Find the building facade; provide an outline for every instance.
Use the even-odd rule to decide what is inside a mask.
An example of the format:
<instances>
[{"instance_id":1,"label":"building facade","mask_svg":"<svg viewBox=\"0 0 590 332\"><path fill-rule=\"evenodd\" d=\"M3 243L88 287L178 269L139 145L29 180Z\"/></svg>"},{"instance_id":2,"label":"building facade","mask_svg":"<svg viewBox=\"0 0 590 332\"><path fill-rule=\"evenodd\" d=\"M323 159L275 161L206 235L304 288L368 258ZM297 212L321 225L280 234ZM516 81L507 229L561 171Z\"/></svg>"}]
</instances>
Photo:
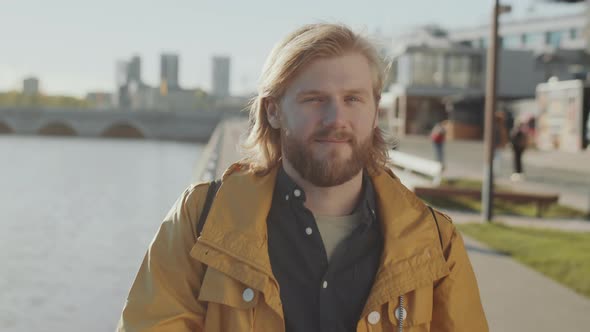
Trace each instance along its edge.
<instances>
[{"instance_id":1,"label":"building facade","mask_svg":"<svg viewBox=\"0 0 590 332\"><path fill-rule=\"evenodd\" d=\"M29 96L35 96L39 94L39 79L38 79L34 77L28 77L23 80L23 86L22 91L24 95Z\"/></svg>"},{"instance_id":2,"label":"building facade","mask_svg":"<svg viewBox=\"0 0 590 332\"><path fill-rule=\"evenodd\" d=\"M140 83L142 82L141 75L141 59L138 55L134 55L129 62L127 70L127 80L130 82L134 81L135 82Z\"/></svg>"},{"instance_id":3,"label":"building facade","mask_svg":"<svg viewBox=\"0 0 590 332\"><path fill-rule=\"evenodd\" d=\"M161 54L160 71L160 87L169 91L172 90L179 89L179 56L176 54L172 54Z\"/></svg>"},{"instance_id":4,"label":"building facade","mask_svg":"<svg viewBox=\"0 0 590 332\"><path fill-rule=\"evenodd\" d=\"M212 60L213 64L212 69L212 95L217 98L225 98L230 96L230 57L226 56L215 56Z\"/></svg>"},{"instance_id":5,"label":"building facade","mask_svg":"<svg viewBox=\"0 0 590 332\"><path fill-rule=\"evenodd\" d=\"M586 50L588 47L584 32L587 22L587 17L586 13L578 13L580 14L552 17L536 18L531 18L514 21L502 21L499 26L499 47L507 49L511 49L541 51L551 49ZM452 30L448 32L449 39L458 43L476 48L486 48L489 43L489 24L475 27L468 27L460 29Z\"/></svg>"},{"instance_id":6,"label":"building facade","mask_svg":"<svg viewBox=\"0 0 590 332\"><path fill-rule=\"evenodd\" d=\"M480 138L482 134L483 116L483 102L486 80L487 47L486 37L489 33L489 27L470 28L448 32L439 27L432 26L419 29L394 39L392 51L393 56L392 83L387 92L388 96L381 106L390 126L396 135L417 134L427 134L434 124L442 120L454 121L455 128L461 128L460 132L455 133L457 138ZM502 23L500 31L504 41L498 53L498 70L497 95L500 101L509 101L534 98L537 85L550 79L567 80L586 77L590 71L590 58L584 50L586 41L582 33L585 26L585 14L540 19L528 19L521 22ZM472 100L456 110L449 109L449 97ZM519 36L521 43L511 42L513 36Z\"/></svg>"}]
</instances>

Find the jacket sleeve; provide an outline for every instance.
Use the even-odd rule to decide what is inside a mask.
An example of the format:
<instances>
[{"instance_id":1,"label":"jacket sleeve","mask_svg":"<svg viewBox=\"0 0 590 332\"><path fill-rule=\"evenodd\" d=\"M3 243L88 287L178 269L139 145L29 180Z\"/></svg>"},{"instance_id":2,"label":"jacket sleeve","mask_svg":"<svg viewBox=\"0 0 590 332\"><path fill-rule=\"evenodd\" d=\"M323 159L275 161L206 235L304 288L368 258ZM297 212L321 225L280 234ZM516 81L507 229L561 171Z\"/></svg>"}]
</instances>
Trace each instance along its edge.
<instances>
[{"instance_id":1,"label":"jacket sleeve","mask_svg":"<svg viewBox=\"0 0 590 332\"><path fill-rule=\"evenodd\" d=\"M156 235L149 247L132 286L123 310L118 326L117 331L124 332L147 331L202 331L204 323L204 316L206 309L202 303L197 300L204 271L204 266L190 256L190 252L196 240L195 225L198 216L196 211L201 211L207 186L196 186L186 190L176 202L165 218Z\"/></svg>"},{"instance_id":2,"label":"jacket sleeve","mask_svg":"<svg viewBox=\"0 0 590 332\"><path fill-rule=\"evenodd\" d=\"M434 285L433 314L431 325L431 332L444 332L449 331L460 332L464 331L475 332L485 332L489 331L487 322L481 301L476 278L461 235L452 224L447 216L437 213L437 217L444 245L443 249L450 273Z\"/></svg>"}]
</instances>

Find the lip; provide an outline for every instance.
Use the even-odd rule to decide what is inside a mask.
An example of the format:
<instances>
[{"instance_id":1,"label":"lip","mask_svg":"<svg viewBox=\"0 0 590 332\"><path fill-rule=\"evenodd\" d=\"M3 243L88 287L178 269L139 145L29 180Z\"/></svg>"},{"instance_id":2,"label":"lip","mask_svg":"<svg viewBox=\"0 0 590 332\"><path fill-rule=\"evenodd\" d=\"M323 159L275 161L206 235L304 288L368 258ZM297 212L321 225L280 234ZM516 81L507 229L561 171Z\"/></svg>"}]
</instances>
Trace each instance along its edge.
<instances>
[{"instance_id":1,"label":"lip","mask_svg":"<svg viewBox=\"0 0 590 332\"><path fill-rule=\"evenodd\" d=\"M332 140L329 139L325 140L316 140L316 142L325 143L347 143L350 141L348 140Z\"/></svg>"}]
</instances>

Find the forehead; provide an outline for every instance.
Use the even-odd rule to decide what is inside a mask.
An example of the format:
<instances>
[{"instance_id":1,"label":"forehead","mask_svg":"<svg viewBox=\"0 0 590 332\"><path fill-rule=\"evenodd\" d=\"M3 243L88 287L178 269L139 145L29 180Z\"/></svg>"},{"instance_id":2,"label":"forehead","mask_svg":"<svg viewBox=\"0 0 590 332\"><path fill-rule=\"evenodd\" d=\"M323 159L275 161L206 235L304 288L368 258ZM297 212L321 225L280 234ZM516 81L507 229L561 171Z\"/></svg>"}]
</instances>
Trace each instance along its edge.
<instances>
[{"instance_id":1,"label":"forehead","mask_svg":"<svg viewBox=\"0 0 590 332\"><path fill-rule=\"evenodd\" d=\"M373 74L369 62L365 56L361 54L353 53L340 56L327 58L322 58L314 60L305 66L294 78L285 91L287 95L295 95L309 90L329 92L336 92L342 90L365 89L372 91L373 79Z\"/></svg>"}]
</instances>

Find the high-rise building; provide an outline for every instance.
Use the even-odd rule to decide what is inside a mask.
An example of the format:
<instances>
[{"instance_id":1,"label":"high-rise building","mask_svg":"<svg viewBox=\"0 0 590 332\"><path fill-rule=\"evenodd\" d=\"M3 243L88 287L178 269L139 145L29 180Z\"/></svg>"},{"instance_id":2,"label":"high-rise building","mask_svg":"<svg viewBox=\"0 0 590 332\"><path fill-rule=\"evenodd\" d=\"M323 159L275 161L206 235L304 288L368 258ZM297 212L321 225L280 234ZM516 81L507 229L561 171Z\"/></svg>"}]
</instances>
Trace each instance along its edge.
<instances>
[{"instance_id":1,"label":"high-rise building","mask_svg":"<svg viewBox=\"0 0 590 332\"><path fill-rule=\"evenodd\" d=\"M212 81L212 93L214 97L221 98L227 97L231 94L229 92L230 76L230 57L226 56L213 56Z\"/></svg>"},{"instance_id":2,"label":"high-rise building","mask_svg":"<svg viewBox=\"0 0 590 332\"><path fill-rule=\"evenodd\" d=\"M161 62L160 79L161 77L160 85L160 89L166 93L171 90L175 90L179 88L179 81L178 77L179 67L179 56L176 54L161 54Z\"/></svg>"},{"instance_id":3,"label":"high-rise building","mask_svg":"<svg viewBox=\"0 0 590 332\"><path fill-rule=\"evenodd\" d=\"M129 62L120 60L116 62L115 74L116 86L119 87L128 83L128 74Z\"/></svg>"},{"instance_id":4,"label":"high-rise building","mask_svg":"<svg viewBox=\"0 0 590 332\"><path fill-rule=\"evenodd\" d=\"M115 103L118 107L123 108L128 108L130 105L130 99L128 87L129 81L129 71L130 63L127 61L117 61L115 71L116 88L115 93L116 94Z\"/></svg>"},{"instance_id":5,"label":"high-rise building","mask_svg":"<svg viewBox=\"0 0 590 332\"><path fill-rule=\"evenodd\" d=\"M27 96L34 96L39 94L39 81L37 78L33 77L28 77L23 80L23 94Z\"/></svg>"},{"instance_id":6,"label":"high-rise building","mask_svg":"<svg viewBox=\"0 0 590 332\"><path fill-rule=\"evenodd\" d=\"M128 74L127 72L128 80L131 82L141 83L141 58L137 55L132 57L130 63L129 61L128 70Z\"/></svg>"}]
</instances>

